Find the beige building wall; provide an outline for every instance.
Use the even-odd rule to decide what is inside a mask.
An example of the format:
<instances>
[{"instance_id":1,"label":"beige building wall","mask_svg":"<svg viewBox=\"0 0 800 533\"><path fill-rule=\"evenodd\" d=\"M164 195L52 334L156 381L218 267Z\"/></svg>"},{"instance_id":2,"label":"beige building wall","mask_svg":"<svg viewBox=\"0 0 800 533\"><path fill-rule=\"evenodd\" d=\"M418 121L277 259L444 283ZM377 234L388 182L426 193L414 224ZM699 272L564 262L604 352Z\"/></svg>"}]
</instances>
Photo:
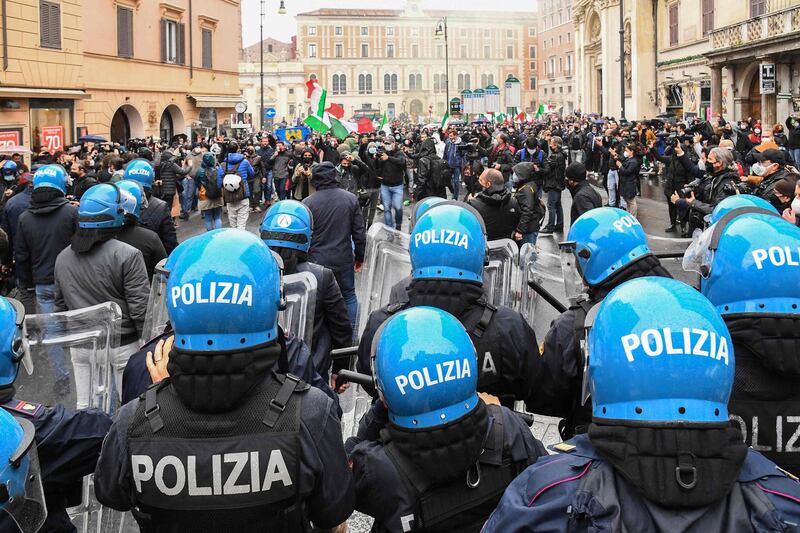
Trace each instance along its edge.
<instances>
[{"instance_id":1,"label":"beige building wall","mask_svg":"<svg viewBox=\"0 0 800 533\"><path fill-rule=\"evenodd\" d=\"M572 0L545 0L540 3L540 12L538 34L538 45L539 83L538 89L539 99L549 111L559 111L565 114L574 112L576 108L575 77L575 28L572 16Z\"/></svg>"},{"instance_id":2,"label":"beige building wall","mask_svg":"<svg viewBox=\"0 0 800 533\"><path fill-rule=\"evenodd\" d=\"M2 60L0 74L0 134L6 139L17 131L22 131L21 143L37 150L43 141L41 128L62 128L64 145L74 142L80 132L110 137L115 115L119 110L126 120L114 124L125 123L130 137L159 136L162 116L169 115L173 133L203 133L197 120L204 107L217 113L219 126L227 120L240 96L238 81L238 58L241 47L241 24L239 0L171 0L167 3L150 0L50 0L56 28L60 31L60 43L48 42L43 30L50 15L41 15L39 0L7 0L6 24L8 56ZM184 38L185 62L181 65L164 63L161 56L162 37L160 21L163 17L186 27ZM118 56L117 8L132 9L133 53L131 57ZM211 30L211 68L204 68L201 31Z\"/></svg>"}]
</instances>

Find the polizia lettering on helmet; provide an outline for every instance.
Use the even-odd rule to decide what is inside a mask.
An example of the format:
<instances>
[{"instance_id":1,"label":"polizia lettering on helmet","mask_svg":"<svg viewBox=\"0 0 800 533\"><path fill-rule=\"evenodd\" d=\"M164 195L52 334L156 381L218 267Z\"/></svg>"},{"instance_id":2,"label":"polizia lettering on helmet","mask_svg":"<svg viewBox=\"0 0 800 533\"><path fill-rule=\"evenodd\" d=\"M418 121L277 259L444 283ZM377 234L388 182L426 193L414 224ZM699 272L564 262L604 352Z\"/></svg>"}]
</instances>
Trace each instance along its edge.
<instances>
[{"instance_id":1,"label":"polizia lettering on helmet","mask_svg":"<svg viewBox=\"0 0 800 533\"><path fill-rule=\"evenodd\" d=\"M766 249L754 249L751 253L757 269L761 270L766 260L775 267L788 266L800 266L800 247L794 250L789 246L773 246Z\"/></svg>"},{"instance_id":2,"label":"polizia lettering on helmet","mask_svg":"<svg viewBox=\"0 0 800 533\"><path fill-rule=\"evenodd\" d=\"M183 305L202 304L224 304L253 306L253 285L219 281L221 282L212 282L206 285L200 282L184 284L172 287L171 292L172 306L177 307L179 299Z\"/></svg>"},{"instance_id":3,"label":"polizia lettering on helmet","mask_svg":"<svg viewBox=\"0 0 800 533\"><path fill-rule=\"evenodd\" d=\"M148 176L150 175L150 171L148 169L144 168L132 168L128 170L128 175L135 176Z\"/></svg>"},{"instance_id":4,"label":"polizia lettering on helmet","mask_svg":"<svg viewBox=\"0 0 800 533\"><path fill-rule=\"evenodd\" d=\"M143 493L143 483L154 483L157 491L167 496L187 495L193 497L245 494L269 491L276 482L288 487L293 484L281 450L271 450L264 471L261 467L261 454L257 451L217 454L211 455L211 464L197 464L197 456L192 455L182 458L172 455L167 455L156 461L148 455L131 455L132 476L137 492ZM204 479L201 473L205 473L208 479ZM210 465L210 477L208 470Z\"/></svg>"},{"instance_id":5,"label":"polizia lettering on helmet","mask_svg":"<svg viewBox=\"0 0 800 533\"><path fill-rule=\"evenodd\" d=\"M438 230L430 229L417 233L414 237L414 245L418 247L420 243L424 245L435 244L443 244L461 247L468 251L469 242L467 234L453 230L445 229Z\"/></svg>"},{"instance_id":6,"label":"polizia lettering on helmet","mask_svg":"<svg viewBox=\"0 0 800 533\"><path fill-rule=\"evenodd\" d=\"M439 363L432 367L424 367L420 370L414 370L406 374L402 374L395 377L396 384L402 396L406 394L406 388L410 385L412 389L417 390L427 387L438 385L450 381L454 381L472 376L468 359L465 358L461 360L446 361Z\"/></svg>"},{"instance_id":7,"label":"polizia lettering on helmet","mask_svg":"<svg viewBox=\"0 0 800 533\"><path fill-rule=\"evenodd\" d=\"M634 217L630 215L625 215L613 222L613 227L618 231L622 232L629 228L637 226L641 226L640 222Z\"/></svg>"},{"instance_id":8,"label":"polizia lettering on helmet","mask_svg":"<svg viewBox=\"0 0 800 533\"><path fill-rule=\"evenodd\" d=\"M729 365L729 350L727 338L714 332L696 328L684 328L674 332L669 327L660 329L646 329L639 334L633 333L620 338L628 362L634 362L636 355L644 354L651 357L665 355L691 355L712 358L719 361L724 359L725 365Z\"/></svg>"}]
</instances>

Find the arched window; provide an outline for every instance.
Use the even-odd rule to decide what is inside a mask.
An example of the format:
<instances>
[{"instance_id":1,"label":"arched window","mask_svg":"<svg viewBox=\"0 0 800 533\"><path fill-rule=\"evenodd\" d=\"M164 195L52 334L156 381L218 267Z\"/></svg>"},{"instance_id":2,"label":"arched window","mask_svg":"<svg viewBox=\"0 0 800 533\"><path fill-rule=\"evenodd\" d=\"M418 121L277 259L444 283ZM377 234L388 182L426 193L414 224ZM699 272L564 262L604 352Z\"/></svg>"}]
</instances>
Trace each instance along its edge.
<instances>
[{"instance_id":1,"label":"arched window","mask_svg":"<svg viewBox=\"0 0 800 533\"><path fill-rule=\"evenodd\" d=\"M422 90L422 78L421 74L416 74L416 84L417 90Z\"/></svg>"},{"instance_id":2,"label":"arched window","mask_svg":"<svg viewBox=\"0 0 800 533\"><path fill-rule=\"evenodd\" d=\"M434 74L433 81L433 89L434 93L436 93L440 92L441 85L440 84L440 76L437 72L437 74Z\"/></svg>"},{"instance_id":3,"label":"arched window","mask_svg":"<svg viewBox=\"0 0 800 533\"><path fill-rule=\"evenodd\" d=\"M461 91L465 90L464 83L464 75L463 73L459 73L457 78L457 82L458 90Z\"/></svg>"},{"instance_id":4,"label":"arched window","mask_svg":"<svg viewBox=\"0 0 800 533\"><path fill-rule=\"evenodd\" d=\"M367 74L365 83L366 87L366 94L372 94L372 76L371 74Z\"/></svg>"},{"instance_id":5,"label":"arched window","mask_svg":"<svg viewBox=\"0 0 800 533\"><path fill-rule=\"evenodd\" d=\"M392 74L391 77L391 93L396 94L398 90L398 78L397 74Z\"/></svg>"},{"instance_id":6,"label":"arched window","mask_svg":"<svg viewBox=\"0 0 800 533\"><path fill-rule=\"evenodd\" d=\"M397 74L386 73L384 76L384 94L397 94Z\"/></svg>"},{"instance_id":7,"label":"arched window","mask_svg":"<svg viewBox=\"0 0 800 533\"><path fill-rule=\"evenodd\" d=\"M470 90L471 88L470 74L464 74L464 89L466 90Z\"/></svg>"},{"instance_id":8,"label":"arched window","mask_svg":"<svg viewBox=\"0 0 800 533\"><path fill-rule=\"evenodd\" d=\"M487 79L488 82L486 86L495 84L494 83L494 81L493 74L488 74Z\"/></svg>"},{"instance_id":9,"label":"arched window","mask_svg":"<svg viewBox=\"0 0 800 533\"><path fill-rule=\"evenodd\" d=\"M359 74L358 79L358 93L362 95L366 93L366 75L364 74Z\"/></svg>"},{"instance_id":10,"label":"arched window","mask_svg":"<svg viewBox=\"0 0 800 533\"><path fill-rule=\"evenodd\" d=\"M412 73L413 74L409 74L408 89L412 91L417 89L416 82L416 78L414 74Z\"/></svg>"},{"instance_id":11,"label":"arched window","mask_svg":"<svg viewBox=\"0 0 800 533\"><path fill-rule=\"evenodd\" d=\"M486 87L488 84L488 78L486 74L482 74L481 77L481 87Z\"/></svg>"},{"instance_id":12,"label":"arched window","mask_svg":"<svg viewBox=\"0 0 800 533\"><path fill-rule=\"evenodd\" d=\"M334 74L332 82L332 94L337 95L346 94L346 74Z\"/></svg>"}]
</instances>

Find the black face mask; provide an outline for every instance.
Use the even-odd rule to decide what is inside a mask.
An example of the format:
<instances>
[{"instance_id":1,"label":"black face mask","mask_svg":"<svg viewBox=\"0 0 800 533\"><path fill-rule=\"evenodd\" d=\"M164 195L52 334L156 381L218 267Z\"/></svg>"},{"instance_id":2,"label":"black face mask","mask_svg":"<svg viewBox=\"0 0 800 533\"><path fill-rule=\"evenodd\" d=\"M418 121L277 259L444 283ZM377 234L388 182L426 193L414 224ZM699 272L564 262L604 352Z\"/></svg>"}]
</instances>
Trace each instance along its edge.
<instances>
[{"instance_id":1,"label":"black face mask","mask_svg":"<svg viewBox=\"0 0 800 533\"><path fill-rule=\"evenodd\" d=\"M312 163L312 159L310 158L303 158L303 164L306 165L311 165Z\"/></svg>"},{"instance_id":2,"label":"black face mask","mask_svg":"<svg viewBox=\"0 0 800 533\"><path fill-rule=\"evenodd\" d=\"M70 177L74 180L79 180L81 176L80 175L79 173L75 172L70 172Z\"/></svg>"}]
</instances>

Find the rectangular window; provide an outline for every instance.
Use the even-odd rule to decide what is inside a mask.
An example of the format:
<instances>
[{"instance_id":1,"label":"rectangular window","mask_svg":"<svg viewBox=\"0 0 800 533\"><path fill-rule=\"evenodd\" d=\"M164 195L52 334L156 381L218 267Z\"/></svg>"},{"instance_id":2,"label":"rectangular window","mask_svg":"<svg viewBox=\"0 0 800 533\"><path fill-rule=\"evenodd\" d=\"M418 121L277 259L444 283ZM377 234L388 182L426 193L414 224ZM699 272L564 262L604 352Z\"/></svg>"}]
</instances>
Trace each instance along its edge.
<instances>
[{"instance_id":1,"label":"rectangular window","mask_svg":"<svg viewBox=\"0 0 800 533\"><path fill-rule=\"evenodd\" d=\"M674 46L678 44L678 6L679 5L675 4L669 7L669 45Z\"/></svg>"},{"instance_id":2,"label":"rectangular window","mask_svg":"<svg viewBox=\"0 0 800 533\"><path fill-rule=\"evenodd\" d=\"M368 44L362 42L361 47L361 57L364 58L368 58L369 56L369 49Z\"/></svg>"},{"instance_id":3,"label":"rectangular window","mask_svg":"<svg viewBox=\"0 0 800 533\"><path fill-rule=\"evenodd\" d=\"M491 47L487 45L488 46L484 46L484 59L491 59Z\"/></svg>"},{"instance_id":4,"label":"rectangular window","mask_svg":"<svg viewBox=\"0 0 800 533\"><path fill-rule=\"evenodd\" d=\"M535 37L536 33L536 29L534 26L530 26L528 29L528 36L531 37Z\"/></svg>"},{"instance_id":5,"label":"rectangular window","mask_svg":"<svg viewBox=\"0 0 800 533\"><path fill-rule=\"evenodd\" d=\"M702 0L702 21L703 35L707 35L713 30L714 24L714 0Z\"/></svg>"},{"instance_id":6,"label":"rectangular window","mask_svg":"<svg viewBox=\"0 0 800 533\"><path fill-rule=\"evenodd\" d=\"M343 30L342 26L336 26L335 28L335 32L334 32L336 36L340 36L343 35Z\"/></svg>"},{"instance_id":7,"label":"rectangular window","mask_svg":"<svg viewBox=\"0 0 800 533\"><path fill-rule=\"evenodd\" d=\"M536 90L536 77L531 77L529 81L530 83L530 90Z\"/></svg>"},{"instance_id":8,"label":"rectangular window","mask_svg":"<svg viewBox=\"0 0 800 533\"><path fill-rule=\"evenodd\" d=\"M535 61L531 61L529 64L529 68L532 70L536 70L537 66L535 65L537 65Z\"/></svg>"},{"instance_id":9,"label":"rectangular window","mask_svg":"<svg viewBox=\"0 0 800 533\"><path fill-rule=\"evenodd\" d=\"M388 27L386 28L387 34L387 36L394 36L394 27Z\"/></svg>"},{"instance_id":10,"label":"rectangular window","mask_svg":"<svg viewBox=\"0 0 800 533\"><path fill-rule=\"evenodd\" d=\"M171 20L161 19L161 56L162 62L174 64L184 64L185 56L185 51L183 45L184 40L183 38L185 25Z\"/></svg>"},{"instance_id":11,"label":"rectangular window","mask_svg":"<svg viewBox=\"0 0 800 533\"><path fill-rule=\"evenodd\" d=\"M369 32L369 28L366 26L362 26L361 29L361 36L368 36Z\"/></svg>"},{"instance_id":12,"label":"rectangular window","mask_svg":"<svg viewBox=\"0 0 800 533\"><path fill-rule=\"evenodd\" d=\"M288 94L291 95L295 94L294 93L294 88L289 88L288 90Z\"/></svg>"},{"instance_id":13,"label":"rectangular window","mask_svg":"<svg viewBox=\"0 0 800 533\"><path fill-rule=\"evenodd\" d=\"M548 76L553 77L555 73L555 59L551 57L549 60L549 67Z\"/></svg>"},{"instance_id":14,"label":"rectangular window","mask_svg":"<svg viewBox=\"0 0 800 533\"><path fill-rule=\"evenodd\" d=\"M60 4L44 0L40 0L39 6L40 8L40 46L46 48L61 49L61 19Z\"/></svg>"},{"instance_id":15,"label":"rectangular window","mask_svg":"<svg viewBox=\"0 0 800 533\"><path fill-rule=\"evenodd\" d=\"M558 72L563 72L563 59L564 58L560 57L558 59Z\"/></svg>"},{"instance_id":16,"label":"rectangular window","mask_svg":"<svg viewBox=\"0 0 800 533\"><path fill-rule=\"evenodd\" d=\"M562 44L562 37L560 34L558 37L559 46L563 45Z\"/></svg>"},{"instance_id":17,"label":"rectangular window","mask_svg":"<svg viewBox=\"0 0 800 533\"><path fill-rule=\"evenodd\" d=\"M313 36L317 34L316 30L316 26L312 25L313 26L308 26L308 35Z\"/></svg>"},{"instance_id":18,"label":"rectangular window","mask_svg":"<svg viewBox=\"0 0 800 533\"><path fill-rule=\"evenodd\" d=\"M338 58L342 58L343 56L343 45L340 43L336 43L335 46L335 57Z\"/></svg>"},{"instance_id":19,"label":"rectangular window","mask_svg":"<svg viewBox=\"0 0 800 533\"><path fill-rule=\"evenodd\" d=\"M414 58L418 58L419 56L419 45L417 44L412 44L411 51L411 57Z\"/></svg>"},{"instance_id":20,"label":"rectangular window","mask_svg":"<svg viewBox=\"0 0 800 533\"><path fill-rule=\"evenodd\" d=\"M573 75L572 74L573 68L573 59L572 55L567 55L567 71L566 75L569 76Z\"/></svg>"},{"instance_id":21,"label":"rectangular window","mask_svg":"<svg viewBox=\"0 0 800 533\"><path fill-rule=\"evenodd\" d=\"M766 13L766 8L767 0L750 0L750 18L760 16Z\"/></svg>"},{"instance_id":22,"label":"rectangular window","mask_svg":"<svg viewBox=\"0 0 800 533\"><path fill-rule=\"evenodd\" d=\"M506 37L510 39L511 38L513 38L514 34L513 30L511 29L507 29L506 32Z\"/></svg>"},{"instance_id":23,"label":"rectangular window","mask_svg":"<svg viewBox=\"0 0 800 533\"><path fill-rule=\"evenodd\" d=\"M117 8L117 45L119 57L133 57L133 10L119 6Z\"/></svg>"},{"instance_id":24,"label":"rectangular window","mask_svg":"<svg viewBox=\"0 0 800 533\"><path fill-rule=\"evenodd\" d=\"M512 46L507 46L506 57L508 59L513 59L514 57L514 47Z\"/></svg>"},{"instance_id":25,"label":"rectangular window","mask_svg":"<svg viewBox=\"0 0 800 533\"><path fill-rule=\"evenodd\" d=\"M531 59L535 59L536 57L536 46L530 46L529 49L529 58Z\"/></svg>"},{"instance_id":26,"label":"rectangular window","mask_svg":"<svg viewBox=\"0 0 800 533\"><path fill-rule=\"evenodd\" d=\"M209 29L201 29L202 47L202 68L211 69L213 68L212 50L212 31Z\"/></svg>"},{"instance_id":27,"label":"rectangular window","mask_svg":"<svg viewBox=\"0 0 800 533\"><path fill-rule=\"evenodd\" d=\"M308 57L311 58L316 58L317 56L317 45L311 42L308 46Z\"/></svg>"},{"instance_id":28,"label":"rectangular window","mask_svg":"<svg viewBox=\"0 0 800 533\"><path fill-rule=\"evenodd\" d=\"M467 57L467 46L465 45L461 45L460 50L460 58L462 59L466 59Z\"/></svg>"},{"instance_id":29,"label":"rectangular window","mask_svg":"<svg viewBox=\"0 0 800 533\"><path fill-rule=\"evenodd\" d=\"M386 53L387 58L393 58L395 57L394 52L394 44L390 44L387 44L387 55Z\"/></svg>"}]
</instances>

